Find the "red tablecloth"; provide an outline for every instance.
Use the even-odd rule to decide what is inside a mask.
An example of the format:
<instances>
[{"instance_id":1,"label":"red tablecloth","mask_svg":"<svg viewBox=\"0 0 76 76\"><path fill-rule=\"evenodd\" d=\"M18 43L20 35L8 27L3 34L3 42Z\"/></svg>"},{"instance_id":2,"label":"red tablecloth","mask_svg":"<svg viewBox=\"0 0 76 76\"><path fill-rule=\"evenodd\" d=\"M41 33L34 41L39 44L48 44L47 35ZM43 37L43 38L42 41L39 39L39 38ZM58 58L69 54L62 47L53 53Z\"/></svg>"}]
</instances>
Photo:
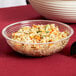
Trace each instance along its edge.
<instances>
[{"instance_id":1,"label":"red tablecloth","mask_svg":"<svg viewBox=\"0 0 76 76\"><path fill-rule=\"evenodd\" d=\"M74 34L71 38L71 39L68 44L63 51L65 53L57 53L51 56L39 58L34 58L23 56L15 52L13 52L13 51L7 44L5 40L1 34L2 29L9 24L14 22L26 20L31 19L41 19L42 17L33 9L32 8L29 4L28 6L17 7L9 8L0 8L0 76L76 76L76 59L75 57L67 56L68 54L69 56L70 51L70 49L69 51L71 45L76 39L76 24L70 24L70 26L74 29L75 33Z\"/></svg>"}]
</instances>

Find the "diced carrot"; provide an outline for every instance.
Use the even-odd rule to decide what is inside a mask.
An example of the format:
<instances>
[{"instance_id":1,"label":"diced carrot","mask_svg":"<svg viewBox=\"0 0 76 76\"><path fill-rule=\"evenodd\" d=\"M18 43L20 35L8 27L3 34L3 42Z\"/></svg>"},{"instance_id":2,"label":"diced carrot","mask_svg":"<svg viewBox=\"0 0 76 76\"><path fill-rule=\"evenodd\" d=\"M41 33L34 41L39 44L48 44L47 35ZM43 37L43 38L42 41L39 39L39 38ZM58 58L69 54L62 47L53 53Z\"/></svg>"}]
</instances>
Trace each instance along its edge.
<instances>
[{"instance_id":1,"label":"diced carrot","mask_svg":"<svg viewBox=\"0 0 76 76\"><path fill-rule=\"evenodd\" d=\"M52 39L50 39L49 42L52 42Z\"/></svg>"},{"instance_id":2,"label":"diced carrot","mask_svg":"<svg viewBox=\"0 0 76 76\"><path fill-rule=\"evenodd\" d=\"M52 43L48 45L50 46L54 45L52 44Z\"/></svg>"},{"instance_id":3,"label":"diced carrot","mask_svg":"<svg viewBox=\"0 0 76 76\"><path fill-rule=\"evenodd\" d=\"M51 30L54 31L54 29Z\"/></svg>"},{"instance_id":4,"label":"diced carrot","mask_svg":"<svg viewBox=\"0 0 76 76\"><path fill-rule=\"evenodd\" d=\"M56 31L54 34L57 35Z\"/></svg>"},{"instance_id":5,"label":"diced carrot","mask_svg":"<svg viewBox=\"0 0 76 76\"><path fill-rule=\"evenodd\" d=\"M29 32L30 34L34 32Z\"/></svg>"},{"instance_id":6,"label":"diced carrot","mask_svg":"<svg viewBox=\"0 0 76 76\"><path fill-rule=\"evenodd\" d=\"M33 36L30 36L31 41L33 38Z\"/></svg>"},{"instance_id":7,"label":"diced carrot","mask_svg":"<svg viewBox=\"0 0 76 76\"><path fill-rule=\"evenodd\" d=\"M34 37L38 40L41 40L40 36L36 36Z\"/></svg>"},{"instance_id":8,"label":"diced carrot","mask_svg":"<svg viewBox=\"0 0 76 76\"><path fill-rule=\"evenodd\" d=\"M53 28L50 32L50 35L54 30Z\"/></svg>"},{"instance_id":9,"label":"diced carrot","mask_svg":"<svg viewBox=\"0 0 76 76\"><path fill-rule=\"evenodd\" d=\"M37 28L37 25L33 24L32 27Z\"/></svg>"},{"instance_id":10,"label":"diced carrot","mask_svg":"<svg viewBox=\"0 0 76 76\"><path fill-rule=\"evenodd\" d=\"M53 31L50 31L50 35L52 32Z\"/></svg>"}]
</instances>

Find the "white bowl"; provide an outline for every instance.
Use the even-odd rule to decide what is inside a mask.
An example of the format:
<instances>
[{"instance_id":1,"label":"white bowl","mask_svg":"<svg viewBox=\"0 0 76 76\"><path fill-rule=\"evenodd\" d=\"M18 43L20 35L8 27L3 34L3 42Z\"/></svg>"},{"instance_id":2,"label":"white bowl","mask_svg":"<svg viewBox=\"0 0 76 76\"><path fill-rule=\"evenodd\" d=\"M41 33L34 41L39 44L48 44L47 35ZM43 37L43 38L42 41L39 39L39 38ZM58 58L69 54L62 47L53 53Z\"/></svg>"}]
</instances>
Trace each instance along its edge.
<instances>
[{"instance_id":1,"label":"white bowl","mask_svg":"<svg viewBox=\"0 0 76 76\"><path fill-rule=\"evenodd\" d=\"M36 11L40 13L40 15L44 16L45 18L50 19L56 20L69 23L76 23L76 1L58 1L46 0L48 1L44 0L30 0L30 2L32 6Z\"/></svg>"}]
</instances>

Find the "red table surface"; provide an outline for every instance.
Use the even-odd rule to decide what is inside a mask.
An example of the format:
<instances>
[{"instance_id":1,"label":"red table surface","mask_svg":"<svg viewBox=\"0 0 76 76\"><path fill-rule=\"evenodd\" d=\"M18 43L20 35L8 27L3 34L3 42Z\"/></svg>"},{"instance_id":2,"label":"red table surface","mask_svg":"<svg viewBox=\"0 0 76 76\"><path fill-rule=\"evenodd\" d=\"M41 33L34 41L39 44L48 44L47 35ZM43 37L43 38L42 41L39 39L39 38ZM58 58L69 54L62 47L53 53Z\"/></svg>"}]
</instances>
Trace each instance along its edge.
<instances>
[{"instance_id":1,"label":"red table surface","mask_svg":"<svg viewBox=\"0 0 76 76\"><path fill-rule=\"evenodd\" d=\"M75 33L74 34L71 38L67 46L63 49L63 53L57 53L51 56L39 58L35 58L23 56L22 55L15 52L10 48L3 37L1 33L2 29L9 24L13 23L14 22L26 20L31 19L42 19L42 17L29 5L27 6L16 7L8 8L0 8L0 76L76 76L76 57L68 56L66 55L69 55L70 51L70 47L73 42L76 41L76 24L70 24L70 26L74 29Z\"/></svg>"}]
</instances>

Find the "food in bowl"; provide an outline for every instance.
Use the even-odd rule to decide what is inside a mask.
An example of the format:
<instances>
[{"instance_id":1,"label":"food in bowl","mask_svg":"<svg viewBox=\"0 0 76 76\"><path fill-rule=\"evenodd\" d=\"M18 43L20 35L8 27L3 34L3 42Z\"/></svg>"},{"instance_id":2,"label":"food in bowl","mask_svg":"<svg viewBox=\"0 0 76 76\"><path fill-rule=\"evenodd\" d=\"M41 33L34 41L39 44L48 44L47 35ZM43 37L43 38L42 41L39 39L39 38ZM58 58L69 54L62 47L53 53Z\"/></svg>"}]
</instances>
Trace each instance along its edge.
<instances>
[{"instance_id":1,"label":"food in bowl","mask_svg":"<svg viewBox=\"0 0 76 76\"><path fill-rule=\"evenodd\" d=\"M4 37L7 39L7 43L16 51L27 55L34 56L47 56L60 51L65 47L68 42L70 37L73 33L73 31L71 27L65 24L60 23L60 22L45 20L30 20L28 21L23 21L12 24L6 27L2 32Z\"/></svg>"},{"instance_id":2,"label":"food in bowl","mask_svg":"<svg viewBox=\"0 0 76 76\"><path fill-rule=\"evenodd\" d=\"M67 30L62 32L59 30L58 26L55 26L55 24L39 25L37 25L33 24L30 28L30 26L26 26L22 27L16 32L12 33L12 39L15 40L22 42L31 43L45 43L50 42L57 41L61 39L66 38L69 34ZM38 46L34 47L34 48L38 48L36 47ZM23 44L23 46L24 46L24 45Z\"/></svg>"}]
</instances>

